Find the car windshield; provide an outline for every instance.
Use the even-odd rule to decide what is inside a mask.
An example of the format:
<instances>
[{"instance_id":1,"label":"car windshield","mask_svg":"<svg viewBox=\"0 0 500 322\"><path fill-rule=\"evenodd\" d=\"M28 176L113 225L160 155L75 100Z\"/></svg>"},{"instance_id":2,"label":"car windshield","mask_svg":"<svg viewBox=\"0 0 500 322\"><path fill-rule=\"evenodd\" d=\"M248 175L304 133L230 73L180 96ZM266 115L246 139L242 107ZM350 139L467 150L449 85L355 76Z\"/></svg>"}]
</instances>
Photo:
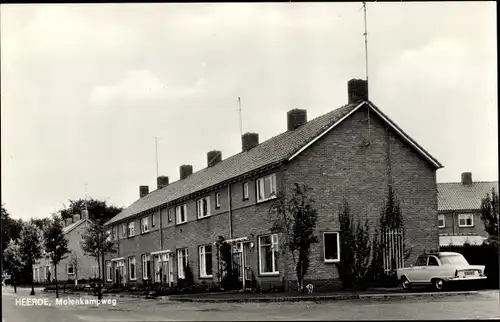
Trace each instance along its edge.
<instances>
[{"instance_id":1,"label":"car windshield","mask_svg":"<svg viewBox=\"0 0 500 322\"><path fill-rule=\"evenodd\" d=\"M466 259L461 255L450 255L448 256L444 256L440 257L440 259L443 264L462 265L469 265Z\"/></svg>"}]
</instances>

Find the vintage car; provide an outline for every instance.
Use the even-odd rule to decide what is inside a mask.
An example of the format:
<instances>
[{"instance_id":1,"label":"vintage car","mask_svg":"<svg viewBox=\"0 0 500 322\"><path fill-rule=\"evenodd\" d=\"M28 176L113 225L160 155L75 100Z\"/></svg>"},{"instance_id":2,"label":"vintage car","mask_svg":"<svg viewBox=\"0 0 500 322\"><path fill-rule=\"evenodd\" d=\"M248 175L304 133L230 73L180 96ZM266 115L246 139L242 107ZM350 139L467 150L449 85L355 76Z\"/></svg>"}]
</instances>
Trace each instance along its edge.
<instances>
[{"instance_id":1,"label":"vintage car","mask_svg":"<svg viewBox=\"0 0 500 322\"><path fill-rule=\"evenodd\" d=\"M411 289L412 285L432 285L434 289L439 291L443 289L447 284L463 282L472 282L486 279L484 272L485 266L479 265L470 265L465 258L461 254L452 252L438 252L419 256L414 264L407 268L402 268L397 270L397 276L403 289Z\"/></svg>"}]
</instances>

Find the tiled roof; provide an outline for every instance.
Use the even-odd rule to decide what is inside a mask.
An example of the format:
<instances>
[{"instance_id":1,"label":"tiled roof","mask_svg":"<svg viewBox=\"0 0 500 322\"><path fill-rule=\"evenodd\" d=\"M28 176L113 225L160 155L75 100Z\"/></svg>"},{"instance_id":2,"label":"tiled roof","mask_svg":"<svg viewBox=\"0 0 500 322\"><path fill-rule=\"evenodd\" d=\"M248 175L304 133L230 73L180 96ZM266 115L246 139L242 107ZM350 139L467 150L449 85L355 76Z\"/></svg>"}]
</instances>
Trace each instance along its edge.
<instances>
[{"instance_id":1,"label":"tiled roof","mask_svg":"<svg viewBox=\"0 0 500 322\"><path fill-rule=\"evenodd\" d=\"M152 192L132 204L105 224L109 224L121 221L132 216L149 210L219 184L253 171L282 162L291 157L309 143L352 112L368 102L361 102L357 104L348 104L312 120L295 130L282 133L263 142L249 151L239 153L226 159L211 167L202 169L182 180L176 181L161 189ZM423 150L418 152L423 154L435 164L442 166ZM422 149L402 132L403 136L417 147ZM379 113L382 113L369 101L368 105ZM393 127L399 129L392 121L387 120Z\"/></svg>"},{"instance_id":2,"label":"tiled roof","mask_svg":"<svg viewBox=\"0 0 500 322\"><path fill-rule=\"evenodd\" d=\"M88 220L85 219L81 219L63 228L63 234L67 234L68 233L75 228L81 224L83 222Z\"/></svg>"},{"instance_id":3,"label":"tiled roof","mask_svg":"<svg viewBox=\"0 0 500 322\"><path fill-rule=\"evenodd\" d=\"M463 210L469 210L480 209L481 203L481 199L485 197L487 193L491 193L493 187L498 193L499 182L474 182L470 185L465 185L460 182L452 182L450 183L438 183L438 211Z\"/></svg>"}]
</instances>

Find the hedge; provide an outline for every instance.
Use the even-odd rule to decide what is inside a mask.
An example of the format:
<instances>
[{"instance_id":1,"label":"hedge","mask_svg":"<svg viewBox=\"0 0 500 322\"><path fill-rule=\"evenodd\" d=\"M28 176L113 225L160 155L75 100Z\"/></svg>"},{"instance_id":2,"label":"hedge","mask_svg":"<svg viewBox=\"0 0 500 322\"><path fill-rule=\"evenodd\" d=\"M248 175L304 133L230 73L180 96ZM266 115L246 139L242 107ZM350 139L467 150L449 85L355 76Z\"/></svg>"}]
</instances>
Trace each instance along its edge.
<instances>
[{"instance_id":1,"label":"hedge","mask_svg":"<svg viewBox=\"0 0 500 322\"><path fill-rule=\"evenodd\" d=\"M466 259L470 265L485 265L485 274L487 278L486 286L492 288L499 288L499 248L495 245L482 245L475 245L453 246L444 246L440 247L440 252L454 252L462 254Z\"/></svg>"}]
</instances>

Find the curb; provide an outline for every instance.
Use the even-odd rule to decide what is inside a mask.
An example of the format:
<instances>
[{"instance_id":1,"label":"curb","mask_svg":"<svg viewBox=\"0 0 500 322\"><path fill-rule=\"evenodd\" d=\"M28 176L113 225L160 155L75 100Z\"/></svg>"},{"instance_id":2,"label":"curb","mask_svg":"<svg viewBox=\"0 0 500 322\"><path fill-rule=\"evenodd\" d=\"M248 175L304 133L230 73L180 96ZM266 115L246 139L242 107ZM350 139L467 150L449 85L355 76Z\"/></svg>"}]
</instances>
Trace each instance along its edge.
<instances>
[{"instance_id":1,"label":"curb","mask_svg":"<svg viewBox=\"0 0 500 322\"><path fill-rule=\"evenodd\" d=\"M429 293L410 293L388 294L369 294L337 295L310 296L292 297L260 297L241 299L214 299L180 298L169 298L170 301L181 302L206 303L254 303L287 302L303 302L301 301L311 302L349 300L389 300L414 298L437 297L441 297L465 295L475 295L480 293L476 291L463 291L461 292L451 292Z\"/></svg>"}]
</instances>

